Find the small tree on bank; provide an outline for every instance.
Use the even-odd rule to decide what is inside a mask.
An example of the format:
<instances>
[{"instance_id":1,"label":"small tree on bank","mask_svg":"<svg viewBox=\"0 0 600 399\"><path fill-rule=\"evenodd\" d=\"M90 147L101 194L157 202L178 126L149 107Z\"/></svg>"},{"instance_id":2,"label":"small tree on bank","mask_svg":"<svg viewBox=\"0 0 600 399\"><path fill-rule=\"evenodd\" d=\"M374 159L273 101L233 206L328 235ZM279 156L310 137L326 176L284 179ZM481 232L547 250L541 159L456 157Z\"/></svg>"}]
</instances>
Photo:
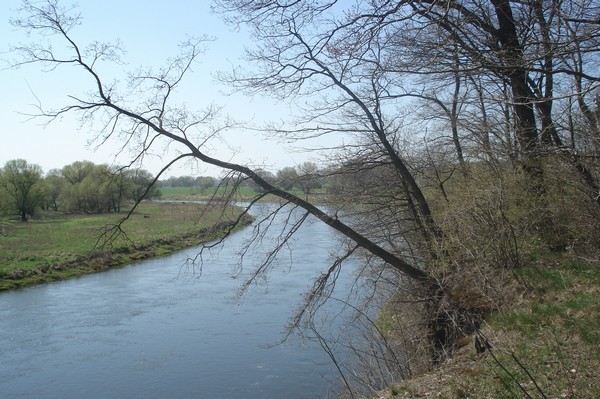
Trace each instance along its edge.
<instances>
[{"instance_id":1,"label":"small tree on bank","mask_svg":"<svg viewBox=\"0 0 600 399\"><path fill-rule=\"evenodd\" d=\"M17 211L20 216L22 222L27 222L29 217L34 215L36 208L43 203L42 170L38 165L28 163L22 159L15 159L7 162L0 172L0 185L11 199L8 208Z\"/></svg>"}]
</instances>

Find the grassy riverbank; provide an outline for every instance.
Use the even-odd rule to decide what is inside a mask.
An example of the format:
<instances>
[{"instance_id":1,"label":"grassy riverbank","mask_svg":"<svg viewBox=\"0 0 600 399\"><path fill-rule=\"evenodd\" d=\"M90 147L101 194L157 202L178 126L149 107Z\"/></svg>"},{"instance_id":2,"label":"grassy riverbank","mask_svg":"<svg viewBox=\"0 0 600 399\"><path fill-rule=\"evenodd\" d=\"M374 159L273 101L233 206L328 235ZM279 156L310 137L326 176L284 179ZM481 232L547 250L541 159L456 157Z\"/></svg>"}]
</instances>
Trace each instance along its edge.
<instances>
[{"instance_id":1,"label":"grassy riverbank","mask_svg":"<svg viewBox=\"0 0 600 399\"><path fill-rule=\"evenodd\" d=\"M127 213L94 215L60 215L49 213L25 223L12 220L1 220L0 251L0 291L96 272L133 261L167 254L174 251L219 237L239 215L239 209L229 208L224 213L222 209L206 209L205 205L188 203L142 203L122 226L124 234L119 235L114 241L103 245L103 234L113 232L112 227Z\"/></svg>"},{"instance_id":2,"label":"grassy riverbank","mask_svg":"<svg viewBox=\"0 0 600 399\"><path fill-rule=\"evenodd\" d=\"M425 398L429 397L452 398L600 398L600 271L598 259L583 258L568 254L545 254L532 257L528 265L518 272L519 281L507 289L514 293L512 303L486 319L482 332L489 341L491 348L482 354L476 353L473 338L463 340L463 347L438 369L391 387L380 394L378 398Z\"/></svg>"}]
</instances>

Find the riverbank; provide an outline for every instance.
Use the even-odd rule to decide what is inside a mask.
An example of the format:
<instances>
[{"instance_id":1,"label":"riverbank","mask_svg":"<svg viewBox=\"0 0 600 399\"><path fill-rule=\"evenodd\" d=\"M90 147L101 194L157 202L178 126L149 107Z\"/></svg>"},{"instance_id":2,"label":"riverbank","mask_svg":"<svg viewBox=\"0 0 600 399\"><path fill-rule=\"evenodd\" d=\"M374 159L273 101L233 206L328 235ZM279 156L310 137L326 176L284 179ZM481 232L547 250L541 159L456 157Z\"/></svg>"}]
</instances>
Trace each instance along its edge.
<instances>
[{"instance_id":1,"label":"riverbank","mask_svg":"<svg viewBox=\"0 0 600 399\"><path fill-rule=\"evenodd\" d=\"M514 281L512 287L506 287L514 292L511 302L486 319L481 330L480 340L486 339L488 348L479 354L475 346L476 336L466 338L461 342L462 346L451 358L434 370L410 378L379 393L376 397L381 399L404 398L481 398L518 397L543 398L600 398L600 278L599 257L583 257L565 253L550 253L532 258L528 265L515 273L519 281Z\"/></svg>"},{"instance_id":2,"label":"riverbank","mask_svg":"<svg viewBox=\"0 0 600 399\"><path fill-rule=\"evenodd\" d=\"M240 214L240 208L211 208L201 203L142 203L123 225L121 231L113 229L115 225L126 213L94 215L64 215L48 213L26 223L9 220L2 221L2 229L0 237L0 291L18 288L98 272L139 260L160 256L221 237L233 224ZM246 217L243 224L249 224L252 217Z\"/></svg>"}]
</instances>

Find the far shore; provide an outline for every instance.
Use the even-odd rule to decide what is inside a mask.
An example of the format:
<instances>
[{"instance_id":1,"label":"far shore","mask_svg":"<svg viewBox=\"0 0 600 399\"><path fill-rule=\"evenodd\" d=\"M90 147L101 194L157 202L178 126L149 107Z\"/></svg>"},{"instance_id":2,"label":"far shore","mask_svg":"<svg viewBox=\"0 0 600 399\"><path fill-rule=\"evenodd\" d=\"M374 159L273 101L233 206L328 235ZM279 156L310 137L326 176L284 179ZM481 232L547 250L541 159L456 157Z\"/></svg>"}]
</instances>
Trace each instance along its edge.
<instances>
[{"instance_id":1,"label":"far shore","mask_svg":"<svg viewBox=\"0 0 600 399\"><path fill-rule=\"evenodd\" d=\"M96 215L45 215L26 223L2 221L3 231L0 237L0 291L11 290L103 271L137 261L166 255L185 248L195 246L221 237L231 229L240 213L240 208L231 207L226 213L216 209L206 209L205 205L190 203L151 202L142 204L123 226L123 233L106 242L102 242L103 233L118 231L110 230L125 213ZM236 228L240 228L252 222L251 216L245 216Z\"/></svg>"}]
</instances>

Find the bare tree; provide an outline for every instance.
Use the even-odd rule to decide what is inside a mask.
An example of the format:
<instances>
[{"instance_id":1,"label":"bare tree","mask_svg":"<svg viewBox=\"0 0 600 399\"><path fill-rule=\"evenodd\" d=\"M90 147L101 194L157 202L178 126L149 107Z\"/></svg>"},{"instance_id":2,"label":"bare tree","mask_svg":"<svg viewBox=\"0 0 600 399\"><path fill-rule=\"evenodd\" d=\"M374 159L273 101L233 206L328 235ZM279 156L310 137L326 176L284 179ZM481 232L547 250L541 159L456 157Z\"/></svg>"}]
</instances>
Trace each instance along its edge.
<instances>
[{"instance_id":1,"label":"bare tree","mask_svg":"<svg viewBox=\"0 0 600 399\"><path fill-rule=\"evenodd\" d=\"M74 66L89 78L91 93L71 96L72 102L56 110L40 110L40 116L53 120L66 113L79 113L84 120L102 124L99 141L116 140L125 148L136 150L131 163L142 160L150 150L167 146L180 151L155 178L174 163L189 158L224 169L226 176L221 183L229 200L234 198L236 188L250 180L262 189L250 205L270 194L304 213L299 219L291 219L249 282L266 274L271 262L310 214L351 240L348 251L316 280L309 302L328 296L329 282L336 276L346 256L361 249L367 259L373 259L402 275L402 285L412 281L427 314L428 337L437 361L443 358L459 334L475 331L479 315L471 317L471 309L462 302L452 308L449 285L457 283L465 266L450 244L448 233L430 206L439 196L428 193L423 172L433 164L440 195L448 202L451 196L442 189L446 178L435 156L423 165L412 145L424 137L429 124L415 120L413 99L421 99L441 109L450 123L450 136L460 166L469 162L463 143L480 141L498 165L506 159L521 163L530 178L530 188L541 198L544 193L543 157L561 152L577 155L562 143L567 132L556 123L556 104L563 98L576 100L584 114L591 115L588 104L600 80L596 70L585 69L598 55L596 17L583 2L514 2L507 0L363 2L348 5L334 0L284 1L217 0L214 6L233 23L248 25L259 45L247 52L247 59L257 67L220 76L236 89L283 98L301 98L306 104L296 122L269 130L290 140L304 140L325 135L344 135L345 145L327 152L336 162L328 176L355 183L343 186L335 209L321 207L279 188L258 169L217 158L210 153L210 142L233 124L213 104L196 113L174 103L173 92L183 84L195 61L201 56L207 36L189 40L181 46L181 52L158 71L140 70L131 75L125 88L101 75L101 64L119 60L119 47L96 42L84 47L77 42L74 30L80 19L59 6L56 0L49 0L43 5L25 0L22 12L26 17L12 21L17 26L61 43L60 52L51 43L41 42L15 48L24 57L18 64L40 64L49 70ZM574 155L572 160L595 202L600 203L596 176ZM260 241L261 231L271 227L273 214L285 211L281 207L257 223L254 242ZM575 79L578 90L569 92L563 83ZM572 36L567 42L560 33L567 25ZM494 224L506 215L500 211L489 218ZM495 144L504 148L500 155L491 148ZM477 123L465 119L470 114Z\"/></svg>"},{"instance_id":2,"label":"bare tree","mask_svg":"<svg viewBox=\"0 0 600 399\"><path fill-rule=\"evenodd\" d=\"M56 110L40 110L39 116L54 119L66 113L77 112L86 120L97 119L105 126L101 131L101 140L117 139L138 151L133 161L141 159L149 150L166 142L179 147L181 153L165 166L162 171L177 161L188 158L194 158L201 162L220 167L231 173L234 182L249 178L264 190L263 197L266 193L275 195L287 202L298 206L351 239L363 248L377 256L408 277L419 281L431 289L438 289L438 283L423 270L407 262L358 232L347 224L310 203L276 187L261 177L260 173L246 166L215 158L205 152L209 149L206 144L228 126L229 120L215 126L219 109L212 106L197 114L171 104L173 91L181 85L191 66L202 53L202 45L209 39L205 37L190 40L181 45L181 55L167 61L167 66L157 72L143 71L130 77L128 89L139 101L131 102L115 83L106 83L98 70L101 63L118 60L119 48L113 45L96 42L82 48L77 42L71 30L79 23L79 17L60 7L57 1L50 0L42 6L25 0L22 10L25 18L12 20L13 24L29 32L53 37L66 47L64 52L56 52L50 44L36 43L15 48L24 58L18 65L37 63L50 70L62 67L77 67L88 75L93 92L84 97L72 96L73 103Z\"/></svg>"}]
</instances>

